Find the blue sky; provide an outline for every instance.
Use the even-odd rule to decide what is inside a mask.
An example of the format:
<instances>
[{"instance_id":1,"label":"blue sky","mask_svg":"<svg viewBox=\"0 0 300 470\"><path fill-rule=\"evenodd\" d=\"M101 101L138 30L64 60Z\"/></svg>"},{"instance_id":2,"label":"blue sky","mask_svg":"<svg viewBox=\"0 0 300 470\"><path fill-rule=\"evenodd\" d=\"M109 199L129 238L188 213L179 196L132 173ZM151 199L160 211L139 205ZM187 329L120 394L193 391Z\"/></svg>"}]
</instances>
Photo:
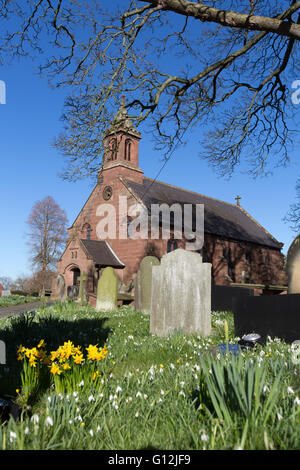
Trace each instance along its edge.
<instances>
[{"instance_id":1,"label":"blue sky","mask_svg":"<svg viewBox=\"0 0 300 470\"><path fill-rule=\"evenodd\" d=\"M30 61L22 61L11 66L0 67L0 79L6 83L7 91L7 100L5 105L0 105L0 196L1 218L0 243L0 276L9 276L14 278L21 274L29 274L30 270L28 248L25 235L27 230L26 221L33 205L38 200L50 194L66 212L71 225L89 195L93 186L88 180L72 183L63 181L57 174L63 170L64 162L58 151L51 147L51 141L62 129L60 118L67 90L51 89L45 80L36 75L36 64ZM284 243L283 254L286 252L295 235L282 220L295 196L295 185L297 177L300 173L300 166L297 160L298 150L292 155L292 162L289 167L274 169L273 174L265 178L253 179L240 168L230 180L221 179L213 171L198 155L201 135L201 127L191 133L187 145L177 149L159 177L159 180L235 204L235 198L238 194L242 197L241 205L278 240ZM153 150L154 145L151 141L151 137L142 131L142 138L140 146L140 166L147 177L154 178L162 165L161 155Z\"/></svg>"}]
</instances>

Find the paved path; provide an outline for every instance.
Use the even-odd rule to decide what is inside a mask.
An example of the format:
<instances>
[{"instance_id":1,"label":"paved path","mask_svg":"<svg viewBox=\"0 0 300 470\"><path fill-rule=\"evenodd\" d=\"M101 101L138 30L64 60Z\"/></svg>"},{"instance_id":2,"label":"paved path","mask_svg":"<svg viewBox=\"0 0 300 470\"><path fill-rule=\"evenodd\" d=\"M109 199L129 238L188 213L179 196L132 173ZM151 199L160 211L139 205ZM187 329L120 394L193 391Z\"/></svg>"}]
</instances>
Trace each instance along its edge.
<instances>
[{"instance_id":1,"label":"paved path","mask_svg":"<svg viewBox=\"0 0 300 470\"><path fill-rule=\"evenodd\" d=\"M0 310L0 318L3 318L11 316L16 315L29 311L37 309L40 305L45 304L45 302L37 301L39 302L21 304L7 307L1 307ZM48 301L47 304L50 304L49 305L53 303L53 301Z\"/></svg>"}]
</instances>

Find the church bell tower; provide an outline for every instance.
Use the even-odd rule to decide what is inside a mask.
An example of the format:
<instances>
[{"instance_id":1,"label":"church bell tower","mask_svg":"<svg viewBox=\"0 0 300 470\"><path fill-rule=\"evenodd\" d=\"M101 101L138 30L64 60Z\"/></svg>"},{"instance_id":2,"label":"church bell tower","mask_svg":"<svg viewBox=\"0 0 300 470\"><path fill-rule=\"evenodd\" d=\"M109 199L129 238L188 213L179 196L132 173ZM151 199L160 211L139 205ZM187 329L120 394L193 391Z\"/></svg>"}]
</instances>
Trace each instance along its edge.
<instances>
[{"instance_id":1,"label":"church bell tower","mask_svg":"<svg viewBox=\"0 0 300 470\"><path fill-rule=\"evenodd\" d=\"M127 110L125 106L125 100L123 96L121 105L110 128L106 131L104 142L103 170L118 165L125 166L131 168L139 168L139 143L141 136L139 132L135 129L131 120L129 119Z\"/></svg>"}]
</instances>

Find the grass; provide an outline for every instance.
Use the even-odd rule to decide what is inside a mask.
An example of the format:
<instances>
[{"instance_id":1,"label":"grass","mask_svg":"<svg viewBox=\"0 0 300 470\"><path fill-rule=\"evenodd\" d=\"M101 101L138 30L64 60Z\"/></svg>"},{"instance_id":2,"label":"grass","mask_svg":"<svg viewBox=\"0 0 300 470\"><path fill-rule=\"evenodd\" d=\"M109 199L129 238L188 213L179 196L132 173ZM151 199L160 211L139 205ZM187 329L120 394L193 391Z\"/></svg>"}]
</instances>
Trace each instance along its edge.
<instances>
[{"instance_id":1,"label":"grass","mask_svg":"<svg viewBox=\"0 0 300 470\"><path fill-rule=\"evenodd\" d=\"M129 307L123 307L114 312L98 313L89 306L80 307L74 303L56 304L49 307L42 307L35 316L0 320L0 338L7 344L7 365L0 366L1 396L11 397L23 407L20 421L9 420L0 426L0 449L156 449L160 450L227 449L300 449L300 398L299 365L293 365L290 346L276 339L271 340L263 347L243 353L238 357L222 355L214 348L225 340L224 320L229 324L229 342L235 342L232 313L216 312L212 315L213 331L211 337L204 339L197 335L185 336L179 332L166 338L153 337L149 332L150 317L136 312ZM17 349L20 344L29 348L36 346L42 338L51 352L68 340L85 348L91 344L108 345L108 355L101 363L101 381L98 387L83 387L79 383L76 390L63 394L55 392L53 385L42 388L26 399L21 386L22 363L17 360Z\"/></svg>"},{"instance_id":2,"label":"grass","mask_svg":"<svg viewBox=\"0 0 300 470\"><path fill-rule=\"evenodd\" d=\"M3 307L7 307L22 304L37 302L41 300L41 299L37 297L25 296L13 295L8 296L0 297L0 308Z\"/></svg>"}]
</instances>

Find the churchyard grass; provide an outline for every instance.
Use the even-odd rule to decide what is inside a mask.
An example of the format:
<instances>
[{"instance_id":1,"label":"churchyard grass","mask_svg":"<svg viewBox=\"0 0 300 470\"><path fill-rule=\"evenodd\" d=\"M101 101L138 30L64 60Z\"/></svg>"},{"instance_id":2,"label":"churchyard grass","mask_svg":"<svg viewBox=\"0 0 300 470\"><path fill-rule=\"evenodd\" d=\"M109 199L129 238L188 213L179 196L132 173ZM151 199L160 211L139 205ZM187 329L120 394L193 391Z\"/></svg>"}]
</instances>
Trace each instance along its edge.
<instances>
[{"instance_id":1,"label":"churchyard grass","mask_svg":"<svg viewBox=\"0 0 300 470\"><path fill-rule=\"evenodd\" d=\"M300 449L300 394L299 365L293 364L290 346L276 339L269 339L266 345L254 351L247 351L236 357L231 354L224 356L212 348L227 340L235 343L232 314L227 312L215 312L212 317L212 335L205 339L196 335L186 336L179 332L167 338L160 338L149 333L149 316L135 312L129 307L122 307L113 312L97 312L90 307L68 302L42 307L31 319L0 319L0 337L7 345L7 365L0 365L1 396L13 398L23 408L19 421L11 419L0 426L0 448L5 449L186 449ZM67 390L59 391L53 375L28 391L21 380L24 361L18 359L18 349L20 345L26 348L40 348L48 353L56 350L70 340L75 347L80 346L86 361L78 365L81 374ZM87 349L91 345L97 345L101 349L107 347L107 354L99 363L100 379L94 384L87 361Z\"/></svg>"},{"instance_id":2,"label":"churchyard grass","mask_svg":"<svg viewBox=\"0 0 300 470\"><path fill-rule=\"evenodd\" d=\"M13 295L9 295L11 296L5 296L0 298L0 308L2 307L6 307L23 304L30 303L38 302L41 299L37 297L25 296Z\"/></svg>"}]
</instances>

